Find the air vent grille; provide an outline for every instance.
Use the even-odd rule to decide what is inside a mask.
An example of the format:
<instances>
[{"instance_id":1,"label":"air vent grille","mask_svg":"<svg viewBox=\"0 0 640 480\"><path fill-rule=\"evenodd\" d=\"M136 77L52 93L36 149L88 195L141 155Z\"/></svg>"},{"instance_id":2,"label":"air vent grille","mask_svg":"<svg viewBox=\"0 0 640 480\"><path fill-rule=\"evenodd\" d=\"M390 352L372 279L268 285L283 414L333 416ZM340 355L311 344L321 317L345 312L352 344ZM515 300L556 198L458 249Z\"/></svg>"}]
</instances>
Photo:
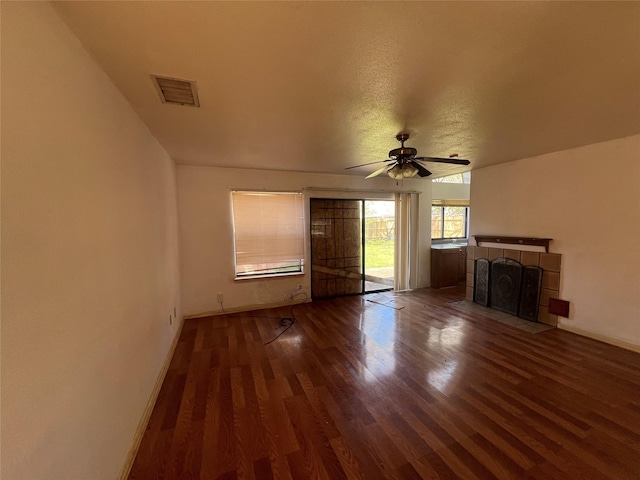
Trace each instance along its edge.
<instances>
[{"instance_id":1,"label":"air vent grille","mask_svg":"<svg viewBox=\"0 0 640 480\"><path fill-rule=\"evenodd\" d=\"M183 105L199 107L200 106L195 82L181 79L151 75L151 77L162 102L166 103Z\"/></svg>"}]
</instances>

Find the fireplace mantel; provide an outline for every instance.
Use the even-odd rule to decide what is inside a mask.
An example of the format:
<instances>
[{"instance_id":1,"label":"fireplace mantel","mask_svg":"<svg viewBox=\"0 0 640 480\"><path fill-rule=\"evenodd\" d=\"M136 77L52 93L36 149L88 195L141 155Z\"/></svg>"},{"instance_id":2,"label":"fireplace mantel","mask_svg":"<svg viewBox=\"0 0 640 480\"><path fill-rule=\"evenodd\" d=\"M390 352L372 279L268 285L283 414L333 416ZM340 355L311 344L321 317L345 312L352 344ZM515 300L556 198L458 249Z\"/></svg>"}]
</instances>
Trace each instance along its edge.
<instances>
[{"instance_id":1,"label":"fireplace mantel","mask_svg":"<svg viewBox=\"0 0 640 480\"><path fill-rule=\"evenodd\" d=\"M549 244L552 239L550 238L517 237L490 235L474 235L477 245L479 246L481 242L523 245L540 246L545 248L545 252L549 254Z\"/></svg>"}]
</instances>

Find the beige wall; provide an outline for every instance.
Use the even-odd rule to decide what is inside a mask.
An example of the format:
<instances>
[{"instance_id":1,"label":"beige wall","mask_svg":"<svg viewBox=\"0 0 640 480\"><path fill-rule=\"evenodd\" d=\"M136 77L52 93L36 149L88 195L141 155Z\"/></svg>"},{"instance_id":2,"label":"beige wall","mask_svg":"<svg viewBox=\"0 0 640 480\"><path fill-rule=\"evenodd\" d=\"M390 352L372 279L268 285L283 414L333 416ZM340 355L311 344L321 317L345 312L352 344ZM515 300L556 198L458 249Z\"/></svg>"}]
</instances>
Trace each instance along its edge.
<instances>
[{"instance_id":1,"label":"beige wall","mask_svg":"<svg viewBox=\"0 0 640 480\"><path fill-rule=\"evenodd\" d=\"M178 320L169 325L169 316L218 311L217 292L223 292L227 308L274 304L300 284L309 292L309 276L234 282L230 188L296 190L308 187L337 189L400 190L387 177L367 181L360 177L176 166L47 3L2 3L2 201L1 476L10 479L113 479L122 470L137 426L179 327ZM636 246L640 233L640 135L474 171L471 189L471 232L553 237L552 251L564 254L560 296L571 301L572 315L560 325L640 346L640 249ZM431 181L406 179L403 190L420 190L420 286L429 285ZM318 190L305 196L352 196ZM181 268L178 272L178 234L180 238ZM361 194L372 199L386 194Z\"/></svg>"},{"instance_id":2,"label":"beige wall","mask_svg":"<svg viewBox=\"0 0 640 480\"><path fill-rule=\"evenodd\" d=\"M345 189L400 190L389 177L368 180L357 176L314 174L205 167L177 166L178 190L182 303L185 315L195 315L203 313L221 311L216 297L218 292L223 293L225 308L231 309L251 306L275 304L282 302L287 293L301 284L305 292L310 293L310 275L284 277L267 279L234 281L234 253L230 188L245 189L300 190L307 187ZM430 212L431 198L431 181L424 179L404 180L403 190L420 190L420 228L419 262L420 268L418 283L423 286L429 285ZM362 193L316 191L305 191L305 198L312 196L343 198L350 196L370 198L385 196L382 192Z\"/></svg>"},{"instance_id":3,"label":"beige wall","mask_svg":"<svg viewBox=\"0 0 640 480\"><path fill-rule=\"evenodd\" d=\"M446 200L468 200L470 197L470 184L460 184L450 183L432 182L433 199Z\"/></svg>"},{"instance_id":4,"label":"beige wall","mask_svg":"<svg viewBox=\"0 0 640 480\"><path fill-rule=\"evenodd\" d=\"M2 467L2 479L115 479L123 466L135 432L180 322L168 324L175 305L180 318L177 254L175 175L173 163L117 90L56 15L48 3L2 2Z\"/></svg>"},{"instance_id":5,"label":"beige wall","mask_svg":"<svg viewBox=\"0 0 640 480\"><path fill-rule=\"evenodd\" d=\"M563 254L560 297L571 302L570 319L560 318L560 327L619 342L640 346L640 249L637 242L640 237L640 135L625 138L554 153L473 171L471 187L471 234L493 234L552 238L551 252Z\"/></svg>"}]
</instances>

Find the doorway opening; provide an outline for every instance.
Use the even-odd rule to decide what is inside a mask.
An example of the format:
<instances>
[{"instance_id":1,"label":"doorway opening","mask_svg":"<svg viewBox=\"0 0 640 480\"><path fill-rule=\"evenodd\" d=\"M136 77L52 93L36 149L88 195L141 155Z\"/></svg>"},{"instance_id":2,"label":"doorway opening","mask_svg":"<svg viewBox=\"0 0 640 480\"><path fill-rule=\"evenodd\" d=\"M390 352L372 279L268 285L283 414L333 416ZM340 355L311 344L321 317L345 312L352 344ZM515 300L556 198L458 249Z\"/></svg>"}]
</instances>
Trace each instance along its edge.
<instances>
[{"instance_id":1,"label":"doorway opening","mask_svg":"<svg viewBox=\"0 0 640 480\"><path fill-rule=\"evenodd\" d=\"M364 200L364 267L365 293L376 291L393 289L394 284L395 231L395 202L388 200Z\"/></svg>"},{"instance_id":2,"label":"doorway opening","mask_svg":"<svg viewBox=\"0 0 640 480\"><path fill-rule=\"evenodd\" d=\"M312 298L322 298L391 290L394 285L395 228L395 202L391 200L365 200L317 199L311 198L310 202L311 220L311 269L312 273L311 290Z\"/></svg>"}]
</instances>

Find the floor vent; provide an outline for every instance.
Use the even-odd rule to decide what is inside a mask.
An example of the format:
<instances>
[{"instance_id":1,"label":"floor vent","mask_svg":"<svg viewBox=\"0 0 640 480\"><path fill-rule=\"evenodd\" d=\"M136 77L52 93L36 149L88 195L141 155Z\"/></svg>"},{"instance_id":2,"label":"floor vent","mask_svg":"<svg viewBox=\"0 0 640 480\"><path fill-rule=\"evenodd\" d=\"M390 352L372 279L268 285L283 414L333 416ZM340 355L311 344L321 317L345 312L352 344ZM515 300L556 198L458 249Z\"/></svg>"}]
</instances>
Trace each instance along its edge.
<instances>
[{"instance_id":1,"label":"floor vent","mask_svg":"<svg viewBox=\"0 0 640 480\"><path fill-rule=\"evenodd\" d=\"M187 80L151 75L151 77L162 102L164 103L175 104L199 107L200 106L195 82Z\"/></svg>"}]
</instances>

